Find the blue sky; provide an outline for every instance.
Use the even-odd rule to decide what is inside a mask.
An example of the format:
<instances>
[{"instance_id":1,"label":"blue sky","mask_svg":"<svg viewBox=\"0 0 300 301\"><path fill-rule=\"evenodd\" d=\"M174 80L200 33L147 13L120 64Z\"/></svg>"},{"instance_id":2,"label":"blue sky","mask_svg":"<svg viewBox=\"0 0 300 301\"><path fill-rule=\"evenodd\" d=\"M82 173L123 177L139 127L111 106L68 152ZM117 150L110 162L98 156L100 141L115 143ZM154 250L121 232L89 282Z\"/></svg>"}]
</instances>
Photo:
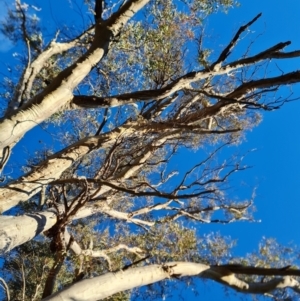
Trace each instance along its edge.
<instances>
[{"instance_id":1,"label":"blue sky","mask_svg":"<svg viewBox=\"0 0 300 301\"><path fill-rule=\"evenodd\" d=\"M279 110L263 114L263 120L260 125L246 135L246 142L239 146L239 150L246 150L257 149L246 157L246 163L254 167L240 175L247 186L257 186L255 203L257 208L256 218L261 219L263 223L251 224L239 224L237 231L231 231L231 225L224 227L224 233L230 233L239 237L240 246L250 251L255 247L255 243L262 236L277 237L280 242L284 243L292 241L300 242L300 238L296 233L300 225L300 221L298 212L300 199L300 163L299 159L300 151L300 144L298 132L300 128L299 114L300 110L300 102L292 102L287 104ZM256 42L256 50L267 48L279 42L291 40L292 44L284 50L289 51L300 49L299 20L300 2L295 0L282 1L272 1L272 5L267 1L241 1L241 6L232 10L227 14L218 14L210 17L208 21L208 28L220 35L219 43L223 43L233 35L233 29L237 29L240 25L254 17L257 13L262 12L262 16L251 29L255 31L254 35L263 34ZM296 70L300 68L300 59L295 59L280 65L286 71L293 69ZM300 95L300 84L292 88L295 97ZM246 236L240 235L244 229L248 229ZM222 27L224 32L219 33ZM282 90L282 94L287 92ZM240 189L244 189L241 184Z\"/></svg>"},{"instance_id":2,"label":"blue sky","mask_svg":"<svg viewBox=\"0 0 300 301\"><path fill-rule=\"evenodd\" d=\"M252 149L257 149L246 156L245 162L253 167L238 175L240 184L235 193L242 195L244 190L248 191L250 187L257 187L255 202L257 210L254 215L257 220L261 220L261 223L245 223L209 226L209 229L213 228L225 235L230 235L233 239L237 239L237 246L234 250L236 254L242 256L257 249L259 242L263 236L276 238L279 243L286 244L292 242L300 245L299 231L300 227L300 138L299 134L300 126L300 100L287 104L279 110L263 114L263 119L259 126L247 133L245 142L237 148L242 153ZM250 20L261 11L263 16L250 29L254 31L253 36L262 35L256 42L254 49L258 51L280 42L289 40L293 42L285 51L300 49L300 27L299 23L300 9L300 2L296 0L278 1L245 0L240 2L240 7L230 10L228 14L219 13L209 17L206 23L208 31L212 37L217 37L217 44L222 45L226 44L240 25ZM220 285L210 285L206 282L201 299L197 296L194 300L226 300ZM300 69L300 59L293 59L280 65L284 71ZM300 95L300 84L292 88L295 97ZM229 300L240 300L239 296L235 297L230 296ZM281 91L283 96L285 91ZM205 227L201 227L204 232Z\"/></svg>"},{"instance_id":3,"label":"blue sky","mask_svg":"<svg viewBox=\"0 0 300 301\"><path fill-rule=\"evenodd\" d=\"M0 32L0 55L8 51L13 47L12 43L10 43ZM5 18L6 14L6 8L5 10L6 5L4 0L0 0L0 22Z\"/></svg>"},{"instance_id":4,"label":"blue sky","mask_svg":"<svg viewBox=\"0 0 300 301\"><path fill-rule=\"evenodd\" d=\"M239 174L235 181L238 185L235 190L237 195L248 197L245 192L249 193L252 188L256 187L256 194L255 203L257 210L254 217L262 223L243 223L224 225L201 226L201 232L206 233L213 229L238 240L238 245L235 249L235 253L242 256L257 249L259 242L263 236L277 238L278 242L285 244L292 242L300 244L300 238L298 232L300 225L299 211L300 207L300 141L299 137L300 125L300 100L286 105L277 111L264 114L262 123L246 135L246 141L237 147L232 147L232 152L246 153L248 150L257 149L246 156L245 162L254 167ZM214 43L221 50L240 26L262 11L262 16L251 29L252 33L243 43L261 34L252 50L258 51L269 47L279 42L291 40L292 44L286 50L292 51L300 48L300 27L299 23L300 7L300 0L271 1L263 0L240 1L240 7L230 10L228 14L220 13L209 17L206 21L206 30L213 39L210 43ZM206 282L201 291L200 295L194 300L222 300L226 299L219 287ZM11 58L11 45L0 36L0 54L1 70L4 63ZM279 65L285 71L300 69L300 59L294 59ZM26 136L27 142L31 140L41 129L37 128ZM300 96L300 84L292 88L295 96ZM51 139L50 135L43 133L43 139ZM3 16L4 10L0 10L0 21ZM55 21L62 22L62 15ZM0 6L4 7L4 1L0 0ZM41 0L36 0L35 4L39 4ZM67 0L60 0L67 4ZM282 90L282 94L287 92ZM14 152L18 152L17 147Z\"/></svg>"}]
</instances>

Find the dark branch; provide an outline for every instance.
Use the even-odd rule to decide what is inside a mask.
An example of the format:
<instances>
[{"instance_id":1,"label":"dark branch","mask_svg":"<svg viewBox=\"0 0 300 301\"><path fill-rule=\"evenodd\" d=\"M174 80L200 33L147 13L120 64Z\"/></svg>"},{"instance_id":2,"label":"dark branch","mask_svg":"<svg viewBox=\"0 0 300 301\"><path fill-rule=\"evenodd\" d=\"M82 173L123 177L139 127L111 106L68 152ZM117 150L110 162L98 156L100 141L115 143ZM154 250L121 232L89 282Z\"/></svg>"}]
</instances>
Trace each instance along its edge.
<instances>
[{"instance_id":1,"label":"dark branch","mask_svg":"<svg viewBox=\"0 0 300 301\"><path fill-rule=\"evenodd\" d=\"M276 86L292 84L300 82L300 71L294 71L296 72L291 72L280 76L271 78L267 78L259 80L250 81L241 85L228 95L228 98L237 98L241 97L247 93L256 89L260 89L272 87Z\"/></svg>"},{"instance_id":2,"label":"dark branch","mask_svg":"<svg viewBox=\"0 0 300 301\"><path fill-rule=\"evenodd\" d=\"M115 184L108 181L104 181L96 179L83 179L85 180L74 178L70 178L72 179L66 179L56 180L48 184L51 185L70 183L81 183L85 181L89 183L95 183L100 185L107 186L117 191L122 191L122 192L130 194L134 196L150 196L163 198L168 199L187 199L201 196L213 193L217 190L215 189L206 189L199 192L197 192L189 194L175 195L174 193L168 193L157 191L136 191L133 187L133 189L120 186L119 182Z\"/></svg>"},{"instance_id":3,"label":"dark branch","mask_svg":"<svg viewBox=\"0 0 300 301\"><path fill-rule=\"evenodd\" d=\"M228 265L213 266L211 267L218 268L222 268L226 269L232 273L237 274L253 275L272 276L300 276L300 270L294 269L289 266L282 268L261 268L257 267L245 266L237 264L226 264Z\"/></svg>"},{"instance_id":4,"label":"dark branch","mask_svg":"<svg viewBox=\"0 0 300 301\"><path fill-rule=\"evenodd\" d=\"M262 13L260 13L253 19L248 23L243 26L241 26L237 32L234 37L230 42L227 47L223 50L216 62L211 66L213 71L215 66L226 60L226 59L230 54L230 52L232 49L236 44L241 34L249 27L260 17L261 17Z\"/></svg>"},{"instance_id":5,"label":"dark branch","mask_svg":"<svg viewBox=\"0 0 300 301\"><path fill-rule=\"evenodd\" d=\"M102 0L95 0L95 23L96 23L102 20L102 14L103 6L102 8L103 2Z\"/></svg>"}]
</instances>

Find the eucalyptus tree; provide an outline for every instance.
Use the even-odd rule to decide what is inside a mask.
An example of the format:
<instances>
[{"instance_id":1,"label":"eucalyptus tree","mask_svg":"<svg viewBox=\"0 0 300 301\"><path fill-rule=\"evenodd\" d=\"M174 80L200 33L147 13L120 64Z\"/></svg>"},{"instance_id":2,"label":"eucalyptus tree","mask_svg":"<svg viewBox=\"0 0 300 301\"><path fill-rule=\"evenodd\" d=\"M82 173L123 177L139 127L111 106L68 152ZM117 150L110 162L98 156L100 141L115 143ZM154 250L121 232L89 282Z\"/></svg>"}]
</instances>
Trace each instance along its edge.
<instances>
[{"instance_id":1,"label":"eucalyptus tree","mask_svg":"<svg viewBox=\"0 0 300 301\"><path fill-rule=\"evenodd\" d=\"M19 276L6 279L13 292L13 298L56 300L97 300L119 293L121 298L130 298L122 291L170 278L174 279L186 276L197 276L214 280L242 292L261 294L290 287L298 293L297 269L270 267L257 258L253 261L234 260L227 255L232 244L217 236L206 240L192 230L190 224L225 223L243 220L252 220L253 199L236 202L226 191L230 176L247 168L236 157L220 164L216 163L217 155L230 144L239 143L244 132L259 122L259 111L269 111L279 108L288 98L273 99L280 86L299 83L300 71L274 73L268 78L265 71L270 61L300 57L300 51L283 51L291 42L281 42L253 55L248 49L236 60L230 56L243 33L260 18L260 14L240 28L224 49L218 54L210 55L210 50L203 47L202 18L221 4L226 8L234 3L230 1L167 1L131 0L120 2L85 1L87 10L81 13L88 24L79 32L70 33L61 28L49 42L44 36L42 24L30 12L31 6L17 0L15 8L10 11L1 31L16 42L22 41L27 51L16 71L19 79L5 78L2 88L3 114L0 125L0 136L2 155L0 165L4 177L14 145L22 142L22 136L40 122L56 135L62 149L51 154L49 144L47 151L32 155L24 168L24 174L9 181L4 178L0 192L0 211L5 213L0 217L0 247L5 256L5 270ZM178 174L172 167L173 160L181 149L205 149L198 162ZM33 258L30 250L35 244L43 245ZM43 232L44 237L31 241ZM10 209L19 214L6 213Z\"/></svg>"}]
</instances>

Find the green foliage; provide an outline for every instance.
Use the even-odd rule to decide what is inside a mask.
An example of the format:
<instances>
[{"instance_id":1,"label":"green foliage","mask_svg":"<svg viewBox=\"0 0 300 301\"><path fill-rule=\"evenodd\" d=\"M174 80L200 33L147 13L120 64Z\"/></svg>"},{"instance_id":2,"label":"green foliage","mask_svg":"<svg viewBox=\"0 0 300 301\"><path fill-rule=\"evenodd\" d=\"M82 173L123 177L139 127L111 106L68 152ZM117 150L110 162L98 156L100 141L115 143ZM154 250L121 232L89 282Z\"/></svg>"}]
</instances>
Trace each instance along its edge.
<instances>
[{"instance_id":1,"label":"green foliage","mask_svg":"<svg viewBox=\"0 0 300 301\"><path fill-rule=\"evenodd\" d=\"M53 262L53 256L49 250L49 241L45 240L33 240L15 249L10 255L5 257L3 268L3 272L10 290L11 300L20 300L29 301L40 300L43 292L43 286L47 277L47 273Z\"/></svg>"},{"instance_id":2,"label":"green foliage","mask_svg":"<svg viewBox=\"0 0 300 301\"><path fill-rule=\"evenodd\" d=\"M36 8L35 9L31 6L25 3L21 3L20 1L15 1L15 8L12 9L8 6L7 18L2 22L1 31L5 36L13 42L17 43L20 41L27 43L31 46L37 51L40 51L43 44L43 38L41 29L40 24L40 20L36 13L37 13Z\"/></svg>"}]
</instances>

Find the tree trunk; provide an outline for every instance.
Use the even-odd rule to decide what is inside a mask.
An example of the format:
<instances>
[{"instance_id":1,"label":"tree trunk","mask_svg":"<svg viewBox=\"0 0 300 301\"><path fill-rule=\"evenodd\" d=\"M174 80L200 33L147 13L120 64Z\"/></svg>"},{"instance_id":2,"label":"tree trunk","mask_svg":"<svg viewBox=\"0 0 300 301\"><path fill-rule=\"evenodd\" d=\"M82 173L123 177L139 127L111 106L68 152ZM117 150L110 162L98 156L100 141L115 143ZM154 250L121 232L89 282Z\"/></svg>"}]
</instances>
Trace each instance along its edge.
<instances>
[{"instance_id":1,"label":"tree trunk","mask_svg":"<svg viewBox=\"0 0 300 301\"><path fill-rule=\"evenodd\" d=\"M44 212L30 214L19 216L0 216L0 223L1 227L0 232L0 254L4 253L9 251L15 247L24 243L32 239L36 236L51 228L57 221L57 217L55 213L50 211L46 211Z\"/></svg>"},{"instance_id":2,"label":"tree trunk","mask_svg":"<svg viewBox=\"0 0 300 301\"><path fill-rule=\"evenodd\" d=\"M236 290L246 293L259 294L266 293L277 288L290 288L299 292L300 285L297 281L288 275L300 276L300 270L270 269L266 269L250 267L243 267L235 270L236 266L227 265L221 266L211 266L199 263L185 262L172 262L161 265L153 265L128 269L113 273L109 273L90 279L85 279L70 286L61 291L54 294L42 301L91 301L104 299L117 293L153 283L166 279L190 276L198 276L205 278L212 279ZM253 283L248 283L237 278L233 272L238 269L240 274L246 273L253 275L270 275L270 271L275 275L285 275L281 278L275 278L267 282Z\"/></svg>"},{"instance_id":3,"label":"tree trunk","mask_svg":"<svg viewBox=\"0 0 300 301\"><path fill-rule=\"evenodd\" d=\"M11 112L4 117L0 122L0 153L4 147L8 146L12 147L27 131L48 118L66 104L73 99L73 91L84 78L89 74L92 69L103 57L109 49L110 44L115 36L120 33L120 31L132 16L145 5L150 1L148 0L132 0L127 2L105 22L99 21L95 27L95 34L93 42L89 50L74 63L69 67L63 70L41 93L37 95L19 109Z\"/></svg>"},{"instance_id":4,"label":"tree trunk","mask_svg":"<svg viewBox=\"0 0 300 301\"><path fill-rule=\"evenodd\" d=\"M100 300L110 296L116 293L164 280L170 277L169 268L180 274L184 272L188 275L197 275L210 267L202 264L180 263L180 266L176 267L175 269L168 266L163 267L162 265L152 265L144 267L133 268L115 273L109 273L90 279L86 279L76 283L61 291L43 300L44 301L59 301L63 300L68 301L91 301Z\"/></svg>"}]
</instances>

